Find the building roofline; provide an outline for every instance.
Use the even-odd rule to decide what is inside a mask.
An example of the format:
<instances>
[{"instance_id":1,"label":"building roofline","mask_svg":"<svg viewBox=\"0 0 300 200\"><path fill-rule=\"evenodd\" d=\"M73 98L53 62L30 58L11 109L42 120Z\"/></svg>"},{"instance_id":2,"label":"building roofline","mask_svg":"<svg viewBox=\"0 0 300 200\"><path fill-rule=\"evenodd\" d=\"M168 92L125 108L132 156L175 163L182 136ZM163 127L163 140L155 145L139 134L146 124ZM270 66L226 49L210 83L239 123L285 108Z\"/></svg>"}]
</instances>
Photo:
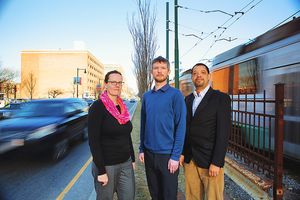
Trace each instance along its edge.
<instances>
[{"instance_id":1,"label":"building roofline","mask_svg":"<svg viewBox=\"0 0 300 200\"><path fill-rule=\"evenodd\" d=\"M70 54L78 53L76 54L87 54L98 62L99 64L104 65L96 56L89 51L87 50L72 50L74 49L66 50L55 50L47 49L49 50L44 49L46 50L23 50L22 49L21 54L55 54L59 53Z\"/></svg>"},{"instance_id":2,"label":"building roofline","mask_svg":"<svg viewBox=\"0 0 300 200\"><path fill-rule=\"evenodd\" d=\"M91 54L92 53L87 50L22 50L21 53L87 53Z\"/></svg>"}]
</instances>

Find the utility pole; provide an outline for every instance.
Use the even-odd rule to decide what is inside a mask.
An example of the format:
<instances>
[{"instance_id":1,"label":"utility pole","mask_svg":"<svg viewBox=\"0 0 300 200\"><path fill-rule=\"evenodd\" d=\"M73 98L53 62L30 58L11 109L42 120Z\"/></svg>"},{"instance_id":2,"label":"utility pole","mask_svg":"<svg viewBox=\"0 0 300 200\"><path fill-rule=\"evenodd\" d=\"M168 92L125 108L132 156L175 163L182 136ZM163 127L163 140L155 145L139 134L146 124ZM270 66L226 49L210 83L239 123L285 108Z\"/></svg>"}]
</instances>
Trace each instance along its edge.
<instances>
[{"instance_id":1,"label":"utility pole","mask_svg":"<svg viewBox=\"0 0 300 200\"><path fill-rule=\"evenodd\" d=\"M179 89L179 55L178 38L178 0L175 0L174 6L175 22L175 47L174 51L175 50L174 54L176 55L174 55L175 61L175 88Z\"/></svg>"},{"instance_id":2,"label":"utility pole","mask_svg":"<svg viewBox=\"0 0 300 200\"><path fill-rule=\"evenodd\" d=\"M166 2L166 59L170 60L169 59L169 2Z\"/></svg>"},{"instance_id":3,"label":"utility pole","mask_svg":"<svg viewBox=\"0 0 300 200\"><path fill-rule=\"evenodd\" d=\"M86 73L86 69L77 68L77 72L76 81L76 87L77 85L76 91L77 95L76 95L78 99L78 86L79 82L78 84L79 80L79 70L83 70L84 72L85 73ZM80 82L81 84L81 81Z\"/></svg>"},{"instance_id":4,"label":"utility pole","mask_svg":"<svg viewBox=\"0 0 300 200\"><path fill-rule=\"evenodd\" d=\"M169 2L166 2L166 59L169 60ZM169 78L168 76L167 82L169 83Z\"/></svg>"},{"instance_id":5,"label":"utility pole","mask_svg":"<svg viewBox=\"0 0 300 200\"><path fill-rule=\"evenodd\" d=\"M79 74L79 68L77 68L77 72L76 81L77 90L76 88L77 93L76 91L76 96L78 99L78 86L79 82L78 84Z\"/></svg>"}]
</instances>

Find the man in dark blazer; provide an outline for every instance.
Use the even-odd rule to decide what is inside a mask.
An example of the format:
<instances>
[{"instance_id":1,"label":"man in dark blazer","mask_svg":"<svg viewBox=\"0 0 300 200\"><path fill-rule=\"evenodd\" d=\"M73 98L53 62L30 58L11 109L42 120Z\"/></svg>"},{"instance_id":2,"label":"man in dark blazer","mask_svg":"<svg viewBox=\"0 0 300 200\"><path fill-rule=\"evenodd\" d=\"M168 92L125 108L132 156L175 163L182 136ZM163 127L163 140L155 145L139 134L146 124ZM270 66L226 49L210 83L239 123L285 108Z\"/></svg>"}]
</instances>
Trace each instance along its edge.
<instances>
[{"instance_id":1,"label":"man in dark blazer","mask_svg":"<svg viewBox=\"0 0 300 200\"><path fill-rule=\"evenodd\" d=\"M228 95L216 90L212 89L209 84L211 76L208 68L205 64L197 63L192 69L192 80L195 87L195 91L186 97L187 117L186 135L183 153L180 160L181 165L184 165L186 188L186 200L201 200L203 199L208 200L215 199L213 200L223 199L224 183L224 173L223 169L225 156L228 143L228 137L230 132L231 122L231 113L230 98Z\"/></svg>"}]
</instances>

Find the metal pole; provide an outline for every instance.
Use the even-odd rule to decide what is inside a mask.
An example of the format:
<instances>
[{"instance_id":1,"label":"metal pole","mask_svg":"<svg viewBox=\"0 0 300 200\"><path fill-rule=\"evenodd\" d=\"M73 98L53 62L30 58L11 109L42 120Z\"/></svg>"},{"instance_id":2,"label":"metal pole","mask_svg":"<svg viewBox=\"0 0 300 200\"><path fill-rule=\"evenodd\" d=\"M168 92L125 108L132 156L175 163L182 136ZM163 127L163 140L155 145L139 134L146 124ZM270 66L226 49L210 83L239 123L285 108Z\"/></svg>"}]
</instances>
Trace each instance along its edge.
<instances>
[{"instance_id":1,"label":"metal pole","mask_svg":"<svg viewBox=\"0 0 300 200\"><path fill-rule=\"evenodd\" d=\"M166 59L170 60L169 59L169 2L166 2Z\"/></svg>"},{"instance_id":2,"label":"metal pole","mask_svg":"<svg viewBox=\"0 0 300 200\"><path fill-rule=\"evenodd\" d=\"M284 112L284 84L280 83L276 84L275 85L275 147L274 172L273 193L273 198L276 200L281 200L283 197L282 176L283 178L283 142L284 122L283 118Z\"/></svg>"},{"instance_id":3,"label":"metal pole","mask_svg":"<svg viewBox=\"0 0 300 200\"><path fill-rule=\"evenodd\" d=\"M77 74L76 79L77 93L77 99L78 97L78 80L79 72L79 68L77 68Z\"/></svg>"},{"instance_id":4,"label":"metal pole","mask_svg":"<svg viewBox=\"0 0 300 200\"><path fill-rule=\"evenodd\" d=\"M17 87L15 84L14 89L14 99L16 99Z\"/></svg>"},{"instance_id":5,"label":"metal pole","mask_svg":"<svg viewBox=\"0 0 300 200\"><path fill-rule=\"evenodd\" d=\"M166 59L169 60L169 2L166 2ZM169 78L168 76L167 82L169 83Z\"/></svg>"},{"instance_id":6,"label":"metal pole","mask_svg":"<svg viewBox=\"0 0 300 200\"><path fill-rule=\"evenodd\" d=\"M179 89L179 55L178 38L178 1L176 0L175 1L174 9L175 13L174 11L175 17L175 56L174 54L175 62L175 88Z\"/></svg>"}]
</instances>

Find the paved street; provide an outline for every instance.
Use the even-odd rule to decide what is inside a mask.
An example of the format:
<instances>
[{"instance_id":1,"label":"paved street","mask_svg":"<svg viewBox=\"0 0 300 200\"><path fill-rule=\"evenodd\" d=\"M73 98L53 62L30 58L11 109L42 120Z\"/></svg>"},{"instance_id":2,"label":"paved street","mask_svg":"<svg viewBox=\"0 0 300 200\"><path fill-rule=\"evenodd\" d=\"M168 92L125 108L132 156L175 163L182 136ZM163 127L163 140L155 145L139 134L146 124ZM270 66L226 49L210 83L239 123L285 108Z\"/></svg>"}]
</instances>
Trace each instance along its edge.
<instances>
[{"instance_id":1,"label":"paved street","mask_svg":"<svg viewBox=\"0 0 300 200\"><path fill-rule=\"evenodd\" d=\"M93 186L93 181L91 173L90 162L91 155L87 141L83 142L78 141L72 144L68 154L63 160L56 162L52 161L46 154L38 155L32 155L21 152L13 152L0 156L0 200L38 200L63 199L82 200L89 199L94 189ZM129 109L132 114L135 109L136 103L127 103Z\"/></svg>"},{"instance_id":2,"label":"paved street","mask_svg":"<svg viewBox=\"0 0 300 200\"><path fill-rule=\"evenodd\" d=\"M90 157L90 153L88 147L88 141L81 143L79 142L74 144L71 148L69 154L62 160L58 162L51 161L48 157L27 155L12 153L4 157L1 157L0 176L1 199L6 200L37 200L41 199L45 200L50 199L55 199L64 189L83 165ZM89 195L93 191L92 182L92 178L89 172L91 170L87 169L76 185L80 185L81 192L76 194L78 198L75 199L88 199ZM85 180L83 184L81 184L81 180Z\"/></svg>"},{"instance_id":3,"label":"paved street","mask_svg":"<svg viewBox=\"0 0 300 200\"><path fill-rule=\"evenodd\" d=\"M77 142L73 144L67 156L62 160L56 163L52 161L47 157L43 156L35 156L13 153L0 157L0 188L1 200L46 200L55 199L78 200L95 200L95 194L93 186L93 179L91 173L91 167L90 163L91 156L87 141L83 142ZM150 197L147 186L144 166L137 160L135 174L136 180L136 200L144 200L150 199ZM138 156L140 117L140 105L127 103L131 114L135 111L135 116L132 120L134 128L132 132L132 136L136 156L136 160ZM180 200L184 199L184 182L183 171L181 167L181 172L179 178L179 188L178 199ZM226 193L225 195L225 199L230 199Z\"/></svg>"}]
</instances>

